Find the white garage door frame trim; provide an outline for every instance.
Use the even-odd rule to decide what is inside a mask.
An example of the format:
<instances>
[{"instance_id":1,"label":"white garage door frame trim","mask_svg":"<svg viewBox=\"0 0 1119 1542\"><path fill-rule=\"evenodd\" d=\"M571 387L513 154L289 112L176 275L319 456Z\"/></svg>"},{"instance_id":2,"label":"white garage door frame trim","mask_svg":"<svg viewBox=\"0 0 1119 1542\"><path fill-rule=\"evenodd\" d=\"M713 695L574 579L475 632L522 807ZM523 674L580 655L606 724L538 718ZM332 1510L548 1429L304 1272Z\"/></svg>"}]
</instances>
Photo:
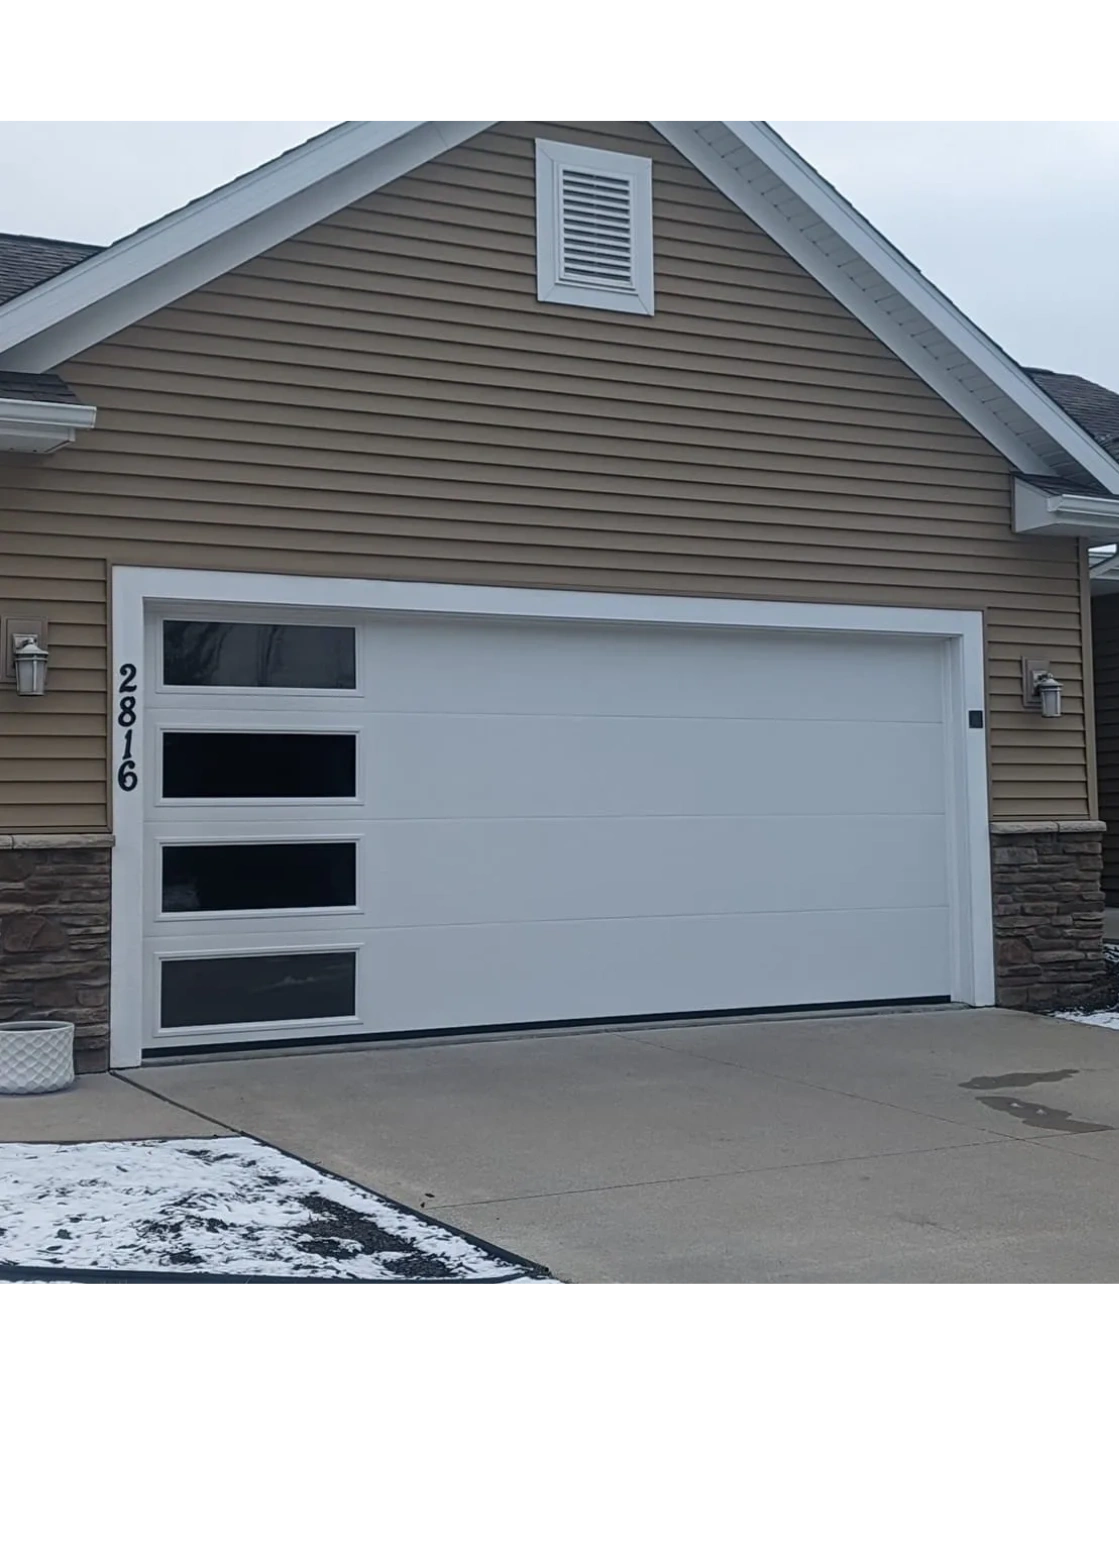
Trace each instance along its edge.
<instances>
[{"instance_id":1,"label":"white garage door frame trim","mask_svg":"<svg viewBox=\"0 0 1119 1542\"><path fill-rule=\"evenodd\" d=\"M948 817L953 1000L979 1006L994 1004L994 981L986 733L968 728L968 713L985 710L983 621L981 612L488 587L414 582L281 576L269 574L116 567L113 573L113 850L111 919L110 1061L117 1068L140 1065L142 1036L144 803L139 787L131 788L125 761L137 759L138 733L126 740L128 710L118 710L124 689L142 705L145 691L145 616L150 607L179 602L373 613L383 612L721 627L814 633L874 634L939 639L947 644L945 723L949 738Z\"/></svg>"}]
</instances>

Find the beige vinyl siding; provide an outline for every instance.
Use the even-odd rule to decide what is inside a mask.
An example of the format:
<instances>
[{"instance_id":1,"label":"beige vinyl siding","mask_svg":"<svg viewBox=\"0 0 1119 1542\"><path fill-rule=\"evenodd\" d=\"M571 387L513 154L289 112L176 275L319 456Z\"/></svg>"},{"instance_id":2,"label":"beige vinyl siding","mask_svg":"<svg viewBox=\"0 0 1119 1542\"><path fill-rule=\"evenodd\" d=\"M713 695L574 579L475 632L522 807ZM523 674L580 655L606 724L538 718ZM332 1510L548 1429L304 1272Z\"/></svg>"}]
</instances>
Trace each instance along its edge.
<instances>
[{"instance_id":1,"label":"beige vinyl siding","mask_svg":"<svg viewBox=\"0 0 1119 1542\"><path fill-rule=\"evenodd\" d=\"M76 554L68 543L20 529L6 518L0 520L0 616L48 620L50 657L48 696L37 699L17 698L9 685L0 692L0 830L84 831L106 827L106 703L107 663L105 558ZM0 510L3 506L4 462L0 457Z\"/></svg>"},{"instance_id":2,"label":"beige vinyl siding","mask_svg":"<svg viewBox=\"0 0 1119 1542\"><path fill-rule=\"evenodd\" d=\"M52 625L52 694L29 708L3 693L1 734L23 791L9 818L20 828L96 828L105 820L104 583L112 563L984 610L987 628L993 813L997 818L1084 817L1088 808L1077 543L1014 538L1010 526L1010 468L1000 455L646 125L503 124L93 349L60 371L99 412L98 429L50 460L9 465L0 480L2 528L22 532L24 576L49 601ZM656 315L650 318L536 302L533 137L538 135L653 156ZM1064 717L1043 730L1020 703L1021 654L1047 656L1066 685ZM72 738L73 777L31 776L17 756L39 767L43 723Z\"/></svg>"},{"instance_id":3,"label":"beige vinyl siding","mask_svg":"<svg viewBox=\"0 0 1119 1542\"><path fill-rule=\"evenodd\" d=\"M1092 621L1095 689L1095 718L1099 805L1099 816L1108 826L1103 841L1103 886L1109 905L1119 904L1119 596L1109 594L1092 599Z\"/></svg>"}]
</instances>

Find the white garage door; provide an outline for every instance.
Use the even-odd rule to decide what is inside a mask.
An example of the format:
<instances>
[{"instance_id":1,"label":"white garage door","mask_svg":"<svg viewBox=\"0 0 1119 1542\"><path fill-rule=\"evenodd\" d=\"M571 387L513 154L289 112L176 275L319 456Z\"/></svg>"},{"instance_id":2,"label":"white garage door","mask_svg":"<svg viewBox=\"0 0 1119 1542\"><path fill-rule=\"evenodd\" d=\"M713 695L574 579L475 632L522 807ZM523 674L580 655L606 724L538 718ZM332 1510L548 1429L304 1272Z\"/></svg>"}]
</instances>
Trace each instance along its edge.
<instances>
[{"instance_id":1,"label":"white garage door","mask_svg":"<svg viewBox=\"0 0 1119 1542\"><path fill-rule=\"evenodd\" d=\"M571 622L385 616L295 624L260 612L153 618L147 673L146 961L145 1038L156 1046L948 997L950 993L944 643L926 639Z\"/></svg>"}]
</instances>

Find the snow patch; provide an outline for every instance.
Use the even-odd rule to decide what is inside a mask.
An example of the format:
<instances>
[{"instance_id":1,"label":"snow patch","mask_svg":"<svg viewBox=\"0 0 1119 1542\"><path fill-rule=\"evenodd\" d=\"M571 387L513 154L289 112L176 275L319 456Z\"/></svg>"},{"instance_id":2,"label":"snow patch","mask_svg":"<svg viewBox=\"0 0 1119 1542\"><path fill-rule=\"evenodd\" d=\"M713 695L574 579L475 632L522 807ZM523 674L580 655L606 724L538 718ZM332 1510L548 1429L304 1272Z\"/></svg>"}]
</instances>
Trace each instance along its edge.
<instances>
[{"instance_id":1,"label":"snow patch","mask_svg":"<svg viewBox=\"0 0 1119 1542\"><path fill-rule=\"evenodd\" d=\"M1119 1010L1113 1009L1108 1009L1091 1012L1064 1012L1050 1014L1055 1018L1087 1025L1119 1030Z\"/></svg>"},{"instance_id":2,"label":"snow patch","mask_svg":"<svg viewBox=\"0 0 1119 1542\"><path fill-rule=\"evenodd\" d=\"M335 1280L446 1282L534 1280L545 1271L504 1257L386 1199L244 1136L195 1139L89 1142L70 1144L8 1143L0 1145L0 1267L164 1273L170 1277L209 1274Z\"/></svg>"}]
</instances>

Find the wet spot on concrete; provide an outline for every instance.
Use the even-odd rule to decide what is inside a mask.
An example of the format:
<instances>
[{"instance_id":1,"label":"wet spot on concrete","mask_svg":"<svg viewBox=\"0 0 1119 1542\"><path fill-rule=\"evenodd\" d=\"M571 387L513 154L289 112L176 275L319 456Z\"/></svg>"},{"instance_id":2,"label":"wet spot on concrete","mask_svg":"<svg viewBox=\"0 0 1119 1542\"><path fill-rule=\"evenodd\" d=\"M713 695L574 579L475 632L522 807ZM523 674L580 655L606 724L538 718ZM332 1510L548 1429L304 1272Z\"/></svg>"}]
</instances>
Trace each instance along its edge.
<instances>
[{"instance_id":1,"label":"wet spot on concrete","mask_svg":"<svg viewBox=\"0 0 1119 1542\"><path fill-rule=\"evenodd\" d=\"M1042 1082L1053 1082L1063 1080L1079 1073L1076 1069L1062 1069L1062 1070L1038 1072L1018 1072L995 1076L977 1076L958 1085L965 1089L986 1090L1023 1087Z\"/></svg>"},{"instance_id":2,"label":"wet spot on concrete","mask_svg":"<svg viewBox=\"0 0 1119 1542\"><path fill-rule=\"evenodd\" d=\"M977 1100L988 1108L1011 1115L1029 1126L1057 1133L1080 1134L1105 1132L1115 1128L1105 1124L1082 1121L1072 1117L1069 1112L1008 1097L981 1097Z\"/></svg>"}]
</instances>

